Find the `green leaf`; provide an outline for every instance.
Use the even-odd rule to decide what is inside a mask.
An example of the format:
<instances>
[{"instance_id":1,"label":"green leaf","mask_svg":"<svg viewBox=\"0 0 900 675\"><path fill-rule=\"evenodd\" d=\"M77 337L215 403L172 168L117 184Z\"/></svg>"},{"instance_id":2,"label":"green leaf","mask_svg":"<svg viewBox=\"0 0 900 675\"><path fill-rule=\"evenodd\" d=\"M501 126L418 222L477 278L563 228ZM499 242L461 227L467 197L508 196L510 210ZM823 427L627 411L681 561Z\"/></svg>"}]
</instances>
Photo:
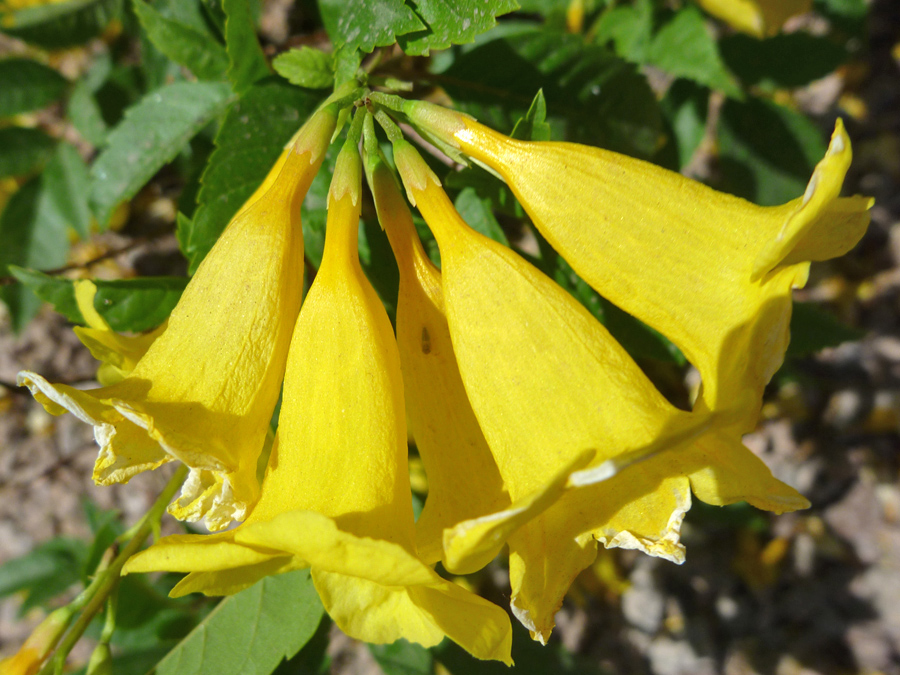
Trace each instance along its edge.
<instances>
[{"instance_id":1,"label":"green leaf","mask_svg":"<svg viewBox=\"0 0 900 675\"><path fill-rule=\"evenodd\" d=\"M780 87L796 87L803 86L832 72L849 57L846 50L826 38L799 31L791 34L782 34L763 40L740 34L734 34L723 39L720 46L723 58L733 72L747 85L758 85L773 89Z\"/></svg>"},{"instance_id":2,"label":"green leaf","mask_svg":"<svg viewBox=\"0 0 900 675\"><path fill-rule=\"evenodd\" d=\"M539 90L525 116L518 120L510 134L513 139L546 141L551 139L551 127L546 121L546 101L543 94L543 90Z\"/></svg>"},{"instance_id":3,"label":"green leaf","mask_svg":"<svg viewBox=\"0 0 900 675\"><path fill-rule=\"evenodd\" d=\"M109 78L112 71L112 59L108 53L104 52L96 56L92 65L85 75L76 82L68 101L67 114L74 127L86 140L95 146L102 146L105 142L107 131L107 124L100 106L95 95Z\"/></svg>"},{"instance_id":4,"label":"green leaf","mask_svg":"<svg viewBox=\"0 0 900 675\"><path fill-rule=\"evenodd\" d=\"M813 303L794 302L790 328L791 338L786 354L791 357L799 357L811 355L827 347L833 347L845 342L858 340L865 336L865 332L846 325L840 321L829 311Z\"/></svg>"},{"instance_id":5,"label":"green leaf","mask_svg":"<svg viewBox=\"0 0 900 675\"><path fill-rule=\"evenodd\" d=\"M254 17L251 11L249 0L222 0L226 16L225 35L229 65L227 75L237 93L243 93L256 82L270 75L268 65L256 34Z\"/></svg>"},{"instance_id":6,"label":"green leaf","mask_svg":"<svg viewBox=\"0 0 900 675\"><path fill-rule=\"evenodd\" d=\"M133 279L109 281L94 280L97 290L94 300L94 305L113 330L120 332L141 332L153 329L165 321L177 303L189 279L178 277L142 277Z\"/></svg>"},{"instance_id":7,"label":"green leaf","mask_svg":"<svg viewBox=\"0 0 900 675\"><path fill-rule=\"evenodd\" d=\"M508 240L496 219L491 208L491 200L479 198L474 188L468 187L460 192L455 201L455 206L460 215L471 228L484 235L509 247Z\"/></svg>"},{"instance_id":8,"label":"green leaf","mask_svg":"<svg viewBox=\"0 0 900 675\"><path fill-rule=\"evenodd\" d=\"M45 107L62 96L68 85L67 80L56 70L31 59L21 58L8 58L0 60L0 117L6 117Z\"/></svg>"},{"instance_id":9,"label":"green leaf","mask_svg":"<svg viewBox=\"0 0 900 675\"><path fill-rule=\"evenodd\" d=\"M11 126L0 129L0 178L11 176L23 176L29 174L38 169L47 162L53 153L56 141L40 130L26 127Z\"/></svg>"},{"instance_id":10,"label":"green leaf","mask_svg":"<svg viewBox=\"0 0 900 675\"><path fill-rule=\"evenodd\" d=\"M701 12L693 6L689 6L677 12L673 18L660 29L653 38L646 55L647 62L678 77L683 77L721 91L730 96L742 98L743 94L725 67L719 54L718 46L711 33Z\"/></svg>"},{"instance_id":11,"label":"green leaf","mask_svg":"<svg viewBox=\"0 0 900 675\"><path fill-rule=\"evenodd\" d=\"M0 241L4 242L0 250L0 275L7 275L10 264L33 268L51 269L64 265L69 247L66 223L58 219L50 204L41 176L31 180L14 193L0 216ZM15 330L20 331L41 306L39 300L24 286L17 284L3 287L0 297L8 305Z\"/></svg>"},{"instance_id":12,"label":"green leaf","mask_svg":"<svg viewBox=\"0 0 900 675\"><path fill-rule=\"evenodd\" d=\"M604 45L611 42L617 55L635 63L643 63L651 43L653 24L653 5L651 0L638 0L632 5L619 6L602 13L593 29L597 44Z\"/></svg>"},{"instance_id":13,"label":"green leaf","mask_svg":"<svg viewBox=\"0 0 900 675\"><path fill-rule=\"evenodd\" d=\"M121 11L122 0L68 0L68 1L31 6L16 11L0 10L0 30L35 45L48 49L55 50L80 45L100 34L113 19L118 17Z\"/></svg>"},{"instance_id":14,"label":"green leaf","mask_svg":"<svg viewBox=\"0 0 900 675\"><path fill-rule=\"evenodd\" d=\"M413 10L401 0L370 0L348 3L344 0L319 0L319 9L327 32L336 48L345 47L370 52L376 47L392 45L396 40L397 36L426 29Z\"/></svg>"},{"instance_id":15,"label":"green leaf","mask_svg":"<svg viewBox=\"0 0 900 675\"><path fill-rule=\"evenodd\" d=\"M162 166L171 161L192 137L226 108L231 102L231 91L228 84L194 82L172 84L149 94L127 111L123 120L109 135L107 148L100 154L92 168L91 205L101 226L105 226L118 204L132 197Z\"/></svg>"},{"instance_id":16,"label":"green leaf","mask_svg":"<svg viewBox=\"0 0 900 675\"><path fill-rule=\"evenodd\" d=\"M661 106L670 130L670 147L665 149L674 155L674 159L663 163L670 168L677 171L686 166L691 160L704 139L706 132L709 97L709 90L687 80L677 80L668 90Z\"/></svg>"},{"instance_id":17,"label":"green leaf","mask_svg":"<svg viewBox=\"0 0 900 675\"><path fill-rule=\"evenodd\" d=\"M5 597L17 592L25 592L25 598L20 610L21 615L34 607L41 605L80 581L80 573L87 555L87 547L85 543L78 540L59 537L46 542L25 555L11 560L0 566L0 597Z\"/></svg>"},{"instance_id":18,"label":"green leaf","mask_svg":"<svg viewBox=\"0 0 900 675\"><path fill-rule=\"evenodd\" d=\"M817 162L824 156L826 145L819 129L804 115L771 102L755 98L742 102L729 99L723 107L719 124L720 169L723 181L719 187L763 206L782 204L802 195Z\"/></svg>"},{"instance_id":19,"label":"green leaf","mask_svg":"<svg viewBox=\"0 0 900 675\"><path fill-rule=\"evenodd\" d=\"M89 236L92 217L88 202L88 193L90 181L88 168L75 147L68 143L62 142L57 145L56 151L46 166L43 176L44 187L47 192L48 206L53 212L54 218L66 223L70 227L84 240Z\"/></svg>"},{"instance_id":20,"label":"green leaf","mask_svg":"<svg viewBox=\"0 0 900 675\"><path fill-rule=\"evenodd\" d=\"M647 158L656 150L661 121L658 103L644 76L633 65L615 57L604 48L585 42L581 36L549 30L540 30L526 24L508 26L504 36L478 45L465 51L441 74L442 84L460 108L473 114L484 123L499 129L510 129L515 121L530 108L536 88L542 88L548 115L554 129L565 128L565 138Z\"/></svg>"},{"instance_id":21,"label":"green leaf","mask_svg":"<svg viewBox=\"0 0 900 675\"><path fill-rule=\"evenodd\" d=\"M141 332L155 328L167 318L178 301L188 281L180 277L143 277L126 280L92 280L98 289L94 299L94 307L107 322L113 330L121 332ZM9 271L23 284L33 291L39 298L52 304L55 310L75 324L86 324L75 299L74 282L67 278L50 276L35 270L12 266Z\"/></svg>"},{"instance_id":22,"label":"green leaf","mask_svg":"<svg viewBox=\"0 0 900 675\"><path fill-rule=\"evenodd\" d=\"M57 312L61 314L69 321L76 324L84 325L86 322L78 307L75 295L73 280L65 278L46 275L36 270L10 265L8 270L19 282L32 291L34 295L38 298L51 304Z\"/></svg>"},{"instance_id":23,"label":"green leaf","mask_svg":"<svg viewBox=\"0 0 900 675\"><path fill-rule=\"evenodd\" d=\"M428 55L431 49L445 49L454 44L463 44L473 42L476 36L486 32L496 25L496 17L519 8L517 0L436 0L416 0L415 5L417 14L427 26L424 30L398 35L399 44L406 53L413 55Z\"/></svg>"},{"instance_id":24,"label":"green leaf","mask_svg":"<svg viewBox=\"0 0 900 675\"><path fill-rule=\"evenodd\" d=\"M868 4L866 0L816 0L817 9L833 14L840 17L855 19L860 19L865 17L868 11Z\"/></svg>"},{"instance_id":25,"label":"green leaf","mask_svg":"<svg viewBox=\"0 0 900 675\"><path fill-rule=\"evenodd\" d=\"M411 643L402 638L391 644L370 644L368 648L385 675L431 675L433 666L433 657L430 651L420 645Z\"/></svg>"},{"instance_id":26,"label":"green leaf","mask_svg":"<svg viewBox=\"0 0 900 675\"><path fill-rule=\"evenodd\" d=\"M230 61L225 48L209 32L201 32L190 26L165 17L152 6L143 0L133 0L133 8L150 41L167 57L189 69L201 80L223 80Z\"/></svg>"},{"instance_id":27,"label":"green leaf","mask_svg":"<svg viewBox=\"0 0 900 675\"><path fill-rule=\"evenodd\" d=\"M279 156L285 144L315 109L320 101L319 97L276 80L271 80L253 86L239 98L226 115L215 140L216 146L201 180L202 185L198 198L198 207L188 228L185 220L177 232L182 252L190 260L190 271L194 271L218 238L227 223L263 180Z\"/></svg>"},{"instance_id":28,"label":"green leaf","mask_svg":"<svg viewBox=\"0 0 900 675\"><path fill-rule=\"evenodd\" d=\"M276 72L293 84L303 87L318 89L330 88L334 83L333 56L325 53L320 50L304 46L298 49L293 49L278 56L273 62L273 66Z\"/></svg>"},{"instance_id":29,"label":"green leaf","mask_svg":"<svg viewBox=\"0 0 900 675\"><path fill-rule=\"evenodd\" d=\"M242 592L226 598L174 649L156 666L155 675L269 675L283 658L294 656L313 635L322 617L323 610L307 569L268 577Z\"/></svg>"},{"instance_id":30,"label":"green leaf","mask_svg":"<svg viewBox=\"0 0 900 675\"><path fill-rule=\"evenodd\" d=\"M334 52L334 75L335 85L339 86L355 78L359 69L361 62L361 54L358 49L349 47L341 47Z\"/></svg>"}]
</instances>

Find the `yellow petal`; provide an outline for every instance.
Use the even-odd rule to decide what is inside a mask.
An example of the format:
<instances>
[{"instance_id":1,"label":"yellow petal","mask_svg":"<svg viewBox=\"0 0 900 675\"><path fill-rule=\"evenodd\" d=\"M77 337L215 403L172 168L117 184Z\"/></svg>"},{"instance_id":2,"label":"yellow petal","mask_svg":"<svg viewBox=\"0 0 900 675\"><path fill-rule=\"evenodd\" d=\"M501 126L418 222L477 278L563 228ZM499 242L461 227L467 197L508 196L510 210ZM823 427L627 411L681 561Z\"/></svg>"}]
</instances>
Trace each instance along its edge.
<instances>
[{"instance_id":1,"label":"yellow petal","mask_svg":"<svg viewBox=\"0 0 900 675\"><path fill-rule=\"evenodd\" d=\"M236 530L236 543L259 549L271 549L289 553L308 562L310 567L366 579L387 586L398 586L433 583L434 573L405 548L389 541L353 535L339 528L332 519L315 512L294 510L283 513L265 522L249 522Z\"/></svg>"},{"instance_id":2,"label":"yellow petal","mask_svg":"<svg viewBox=\"0 0 900 675\"><path fill-rule=\"evenodd\" d=\"M400 279L396 318L396 332L406 397L407 420L427 473L429 490L423 511L416 523L417 554L428 564L441 559L444 529L466 520L501 510L510 504L498 470L468 400L458 369L444 312L440 273L427 257L415 230L410 213L397 187L392 173L380 158L370 157L368 175L380 221L389 238L399 267Z\"/></svg>"},{"instance_id":3,"label":"yellow petal","mask_svg":"<svg viewBox=\"0 0 900 675\"><path fill-rule=\"evenodd\" d=\"M133 336L121 335L109 329L88 328L77 326L73 329L76 335L83 345L88 348L94 358L103 363L98 371L98 381L103 385L110 385L119 382L129 375L153 342L166 328L167 322L150 332Z\"/></svg>"},{"instance_id":4,"label":"yellow petal","mask_svg":"<svg viewBox=\"0 0 900 675\"><path fill-rule=\"evenodd\" d=\"M511 608L520 622L530 630L533 638L546 642L554 625L554 616L575 577L595 561L597 540L609 548L615 547L639 550L680 564L684 559L684 550L679 540L681 522L691 503L688 481L682 477L670 475L667 467L648 461L607 482L578 490L568 491L556 504L513 534L509 540L510 554ZM536 574L535 570L552 570Z\"/></svg>"},{"instance_id":5,"label":"yellow petal","mask_svg":"<svg viewBox=\"0 0 900 675\"><path fill-rule=\"evenodd\" d=\"M732 407L745 413L741 432L754 427L764 386L781 363L789 338L791 288L806 283L809 259L820 259L846 251L861 237L868 222L868 201L862 198L838 199L837 195L851 156L850 141L839 121L826 156L817 168L804 197L781 207L762 208L651 164L596 148L567 143L515 141L459 114L420 103L408 105L411 119L502 175L546 239L593 288L673 341L702 374L704 400L711 411Z\"/></svg>"},{"instance_id":6,"label":"yellow petal","mask_svg":"<svg viewBox=\"0 0 900 675\"><path fill-rule=\"evenodd\" d=\"M494 659L512 665L510 653L512 634L509 618L503 610L489 602L436 575L431 585L399 586L384 586L366 579L313 569L313 579L326 610L345 633L369 643L392 643L401 637L428 647L436 645L446 636L480 659Z\"/></svg>"},{"instance_id":7,"label":"yellow petal","mask_svg":"<svg viewBox=\"0 0 900 675\"><path fill-rule=\"evenodd\" d=\"M198 269L172 313L165 331L155 340L127 378L116 384L90 393L94 400L107 410L101 415L107 427L94 434L101 443L101 458L117 451L104 445L101 438L112 439L124 428L139 427L170 456L190 466L193 474L186 484L190 490L172 507L175 512L192 519L204 518L212 530L244 518L259 496L256 466L280 389L290 338L300 306L303 268L303 241L299 218L299 206L323 158L334 123L334 113L321 110L303 128L261 188L236 215Z\"/></svg>"},{"instance_id":8,"label":"yellow petal","mask_svg":"<svg viewBox=\"0 0 900 675\"><path fill-rule=\"evenodd\" d=\"M779 513L809 508L809 501L794 489L773 477L769 469L759 458L740 443L735 441L733 434L721 433L709 434L698 440L686 453L686 460L698 468L689 474L692 489L699 499L707 503L721 506L741 501L745 501L759 508Z\"/></svg>"},{"instance_id":9,"label":"yellow petal","mask_svg":"<svg viewBox=\"0 0 900 675\"><path fill-rule=\"evenodd\" d=\"M297 562L289 556L279 556L254 564L249 564L242 567L205 572L193 572L185 576L170 592L170 597L180 597L197 592L210 596L232 595L253 585L267 576L278 574L298 569L304 569L305 565Z\"/></svg>"}]
</instances>

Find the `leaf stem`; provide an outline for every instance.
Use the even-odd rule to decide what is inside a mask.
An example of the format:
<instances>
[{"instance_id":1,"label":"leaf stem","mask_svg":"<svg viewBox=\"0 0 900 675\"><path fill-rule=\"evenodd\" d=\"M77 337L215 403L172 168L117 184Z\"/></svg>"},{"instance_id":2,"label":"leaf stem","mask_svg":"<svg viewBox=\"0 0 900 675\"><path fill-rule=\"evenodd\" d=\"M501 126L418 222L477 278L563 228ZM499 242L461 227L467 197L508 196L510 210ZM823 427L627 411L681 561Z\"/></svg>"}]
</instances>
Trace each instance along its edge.
<instances>
[{"instance_id":1,"label":"leaf stem","mask_svg":"<svg viewBox=\"0 0 900 675\"><path fill-rule=\"evenodd\" d=\"M121 571L126 561L139 550L148 536L158 524L166 508L187 475L187 468L182 465L176 472L152 506L139 522L125 533L120 539L130 535L130 539L105 570L97 574L89 586L74 602L83 602L85 608L58 645L52 657L39 672L39 675L61 675L64 668L67 655L82 636L94 617L99 613L110 594L116 589L119 582Z\"/></svg>"}]
</instances>

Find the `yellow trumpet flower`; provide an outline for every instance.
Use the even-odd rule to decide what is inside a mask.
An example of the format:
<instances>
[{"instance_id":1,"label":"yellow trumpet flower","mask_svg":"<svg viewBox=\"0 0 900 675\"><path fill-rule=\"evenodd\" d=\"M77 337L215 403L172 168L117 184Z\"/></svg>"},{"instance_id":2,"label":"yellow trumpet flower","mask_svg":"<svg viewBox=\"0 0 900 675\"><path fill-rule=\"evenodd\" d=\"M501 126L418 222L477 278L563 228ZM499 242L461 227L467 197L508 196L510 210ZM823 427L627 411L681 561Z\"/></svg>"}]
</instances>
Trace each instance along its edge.
<instances>
[{"instance_id":1,"label":"yellow trumpet flower","mask_svg":"<svg viewBox=\"0 0 900 675\"><path fill-rule=\"evenodd\" d=\"M537 639L545 640L553 627L553 616L576 575L593 562L598 544L634 548L681 563L684 550L678 540L681 521L691 502L689 476L696 468L697 453L691 445L698 437L731 420L707 412L691 413L676 410L663 398L619 344L575 299L511 250L471 230L455 210L435 176L408 142L394 142L394 157L410 197L434 233L441 250L443 302L454 351L469 400L501 474L512 505L500 512L486 513L444 531L444 566L454 573L468 573L487 563L507 542L510 550L511 605L515 614ZM807 504L804 499L769 476L793 501L793 508ZM651 456L633 469L628 465ZM468 474L470 467L461 465L458 470Z\"/></svg>"},{"instance_id":2,"label":"yellow trumpet flower","mask_svg":"<svg viewBox=\"0 0 900 675\"><path fill-rule=\"evenodd\" d=\"M440 576L417 557L408 473L403 386L397 344L384 308L360 267L357 251L361 170L356 143L351 139L339 156L329 194L326 242L322 263L300 314L290 347L279 428L260 500L247 521L234 530L216 535L169 536L127 562L125 572L164 570L191 572L173 591L173 596L198 591L210 594L231 594L268 574L308 567L325 608L341 629L352 636L371 643L388 643L402 638L431 647L447 636L479 658L510 662L511 629L506 612Z\"/></svg>"},{"instance_id":3,"label":"yellow trumpet flower","mask_svg":"<svg viewBox=\"0 0 900 675\"><path fill-rule=\"evenodd\" d=\"M427 257L416 232L409 210L396 184L394 176L378 153L377 146L367 157L367 175L380 221L388 236L399 267L400 279L396 318L396 332L405 390L407 419L428 476L429 491L423 510L416 524L418 554L425 562L432 563L442 559L443 530L463 521L507 508L510 503L499 472L470 405L460 376L445 315L440 273Z\"/></svg>"},{"instance_id":4,"label":"yellow trumpet flower","mask_svg":"<svg viewBox=\"0 0 900 675\"><path fill-rule=\"evenodd\" d=\"M760 38L777 33L789 18L810 11L812 7L812 0L697 0L701 7L712 15L724 21L737 30Z\"/></svg>"},{"instance_id":5,"label":"yellow trumpet flower","mask_svg":"<svg viewBox=\"0 0 900 675\"><path fill-rule=\"evenodd\" d=\"M17 377L53 415L69 411L93 427L100 450L93 476L98 485L127 481L136 474L177 458L191 469L180 498L170 506L170 513L183 520L204 520L211 530L224 528L233 520L243 520L258 498L257 464L280 389L291 333L300 308L304 263L299 206L323 159L336 121L336 109L328 106L314 115L296 135L262 185L238 212L188 284L163 333L156 338L127 377L109 386L87 391L49 382L35 373L24 371Z\"/></svg>"},{"instance_id":6,"label":"yellow trumpet flower","mask_svg":"<svg viewBox=\"0 0 900 675\"><path fill-rule=\"evenodd\" d=\"M462 114L423 102L407 102L403 109L411 121L433 136L500 174L543 235L582 278L606 298L654 328L674 342L702 375L702 405L712 410L732 409L741 413L735 423L735 434L751 430L757 421L763 389L782 362L789 339L792 288L806 284L810 261L842 256L860 240L868 225L871 199L859 196L840 199L839 192L852 156L849 139L839 119L824 159L818 163L804 195L779 207L759 207L652 164L604 150L570 143L517 141L496 132Z\"/></svg>"}]
</instances>

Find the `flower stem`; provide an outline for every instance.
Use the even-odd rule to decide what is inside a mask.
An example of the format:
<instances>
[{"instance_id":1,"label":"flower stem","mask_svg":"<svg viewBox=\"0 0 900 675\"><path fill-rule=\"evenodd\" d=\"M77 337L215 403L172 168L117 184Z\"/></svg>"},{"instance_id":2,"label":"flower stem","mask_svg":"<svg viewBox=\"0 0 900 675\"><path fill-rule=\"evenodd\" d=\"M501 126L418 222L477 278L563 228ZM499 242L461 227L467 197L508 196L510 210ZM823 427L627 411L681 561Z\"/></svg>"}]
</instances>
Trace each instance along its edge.
<instances>
[{"instance_id":1,"label":"flower stem","mask_svg":"<svg viewBox=\"0 0 900 675\"><path fill-rule=\"evenodd\" d=\"M40 671L39 675L61 675L68 654L83 634L95 616L99 613L110 594L116 589L119 582L121 571L126 561L140 549L147 537L158 525L163 513L187 475L187 467L181 466L170 480L151 508L137 524L126 532L120 539L130 535L130 540L118 553L108 567L98 573L88 587L74 602L84 603L82 612L58 645L51 658Z\"/></svg>"}]
</instances>

